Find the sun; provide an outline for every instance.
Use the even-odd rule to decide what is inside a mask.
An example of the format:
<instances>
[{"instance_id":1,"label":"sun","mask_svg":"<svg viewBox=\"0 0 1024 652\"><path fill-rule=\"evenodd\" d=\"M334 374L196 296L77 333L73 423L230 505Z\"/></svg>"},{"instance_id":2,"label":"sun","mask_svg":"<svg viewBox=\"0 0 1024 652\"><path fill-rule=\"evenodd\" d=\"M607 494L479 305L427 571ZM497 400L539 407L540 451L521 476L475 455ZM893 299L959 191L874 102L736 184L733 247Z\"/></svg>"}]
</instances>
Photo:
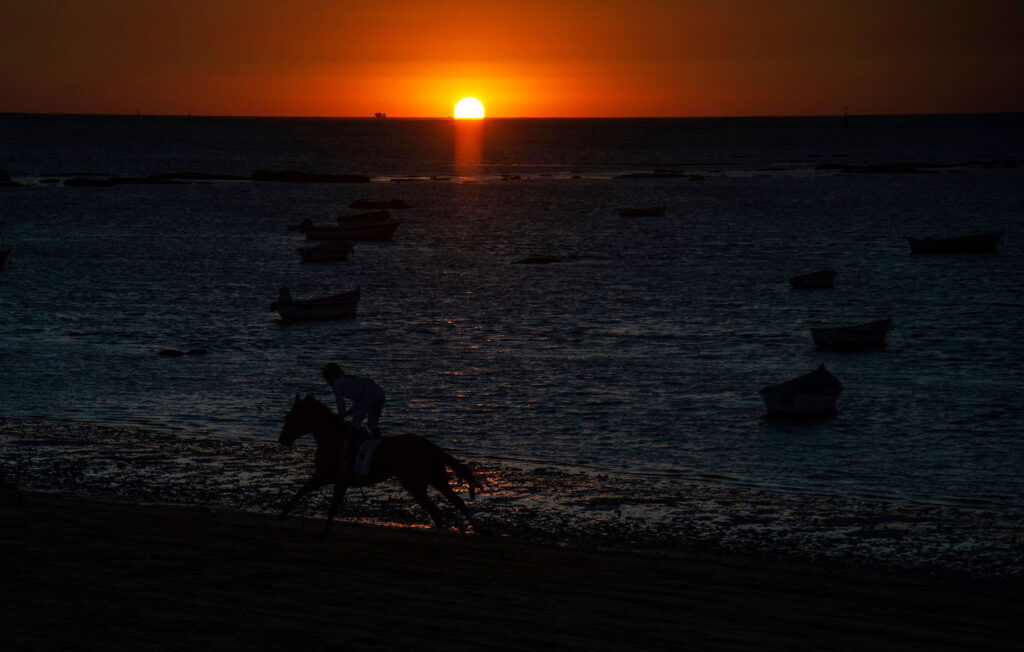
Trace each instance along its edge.
<instances>
[{"instance_id":1,"label":"sun","mask_svg":"<svg viewBox=\"0 0 1024 652\"><path fill-rule=\"evenodd\" d=\"M484 118L484 106L479 100L473 97L465 97L458 101L454 108L454 118L459 119L480 119Z\"/></svg>"}]
</instances>

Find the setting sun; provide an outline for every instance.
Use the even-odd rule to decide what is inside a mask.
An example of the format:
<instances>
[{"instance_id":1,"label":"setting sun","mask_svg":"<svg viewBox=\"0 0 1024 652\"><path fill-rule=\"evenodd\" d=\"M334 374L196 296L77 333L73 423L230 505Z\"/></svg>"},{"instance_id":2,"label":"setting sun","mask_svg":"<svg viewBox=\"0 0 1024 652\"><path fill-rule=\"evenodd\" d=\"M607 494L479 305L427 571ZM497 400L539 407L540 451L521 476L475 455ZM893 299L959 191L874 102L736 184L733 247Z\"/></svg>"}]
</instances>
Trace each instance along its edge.
<instances>
[{"instance_id":1,"label":"setting sun","mask_svg":"<svg viewBox=\"0 0 1024 652\"><path fill-rule=\"evenodd\" d=\"M465 97L458 101L454 109L454 118L459 119L480 119L484 118L484 106L479 100L473 97Z\"/></svg>"}]
</instances>

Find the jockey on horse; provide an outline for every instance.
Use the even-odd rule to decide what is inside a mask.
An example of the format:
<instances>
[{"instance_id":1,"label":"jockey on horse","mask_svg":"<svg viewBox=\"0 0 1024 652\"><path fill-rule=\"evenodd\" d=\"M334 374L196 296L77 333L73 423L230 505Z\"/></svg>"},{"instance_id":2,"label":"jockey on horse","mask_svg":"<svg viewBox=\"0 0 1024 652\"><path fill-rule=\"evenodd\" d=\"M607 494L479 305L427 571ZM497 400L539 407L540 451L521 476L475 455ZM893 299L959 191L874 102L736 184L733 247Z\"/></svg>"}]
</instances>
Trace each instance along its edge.
<instances>
[{"instance_id":1,"label":"jockey on horse","mask_svg":"<svg viewBox=\"0 0 1024 652\"><path fill-rule=\"evenodd\" d=\"M322 376L332 389L336 400L338 418L345 441L342 453L345 466L362 475L367 475L369 459L372 455L381 436L379 423L385 400L385 393L377 383L368 378L345 374L340 366L333 361L323 367ZM351 409L346 410L346 397L353 402ZM351 426L345 423L345 416L351 416ZM365 417L368 429L361 426ZM378 440L369 443L368 440Z\"/></svg>"}]
</instances>

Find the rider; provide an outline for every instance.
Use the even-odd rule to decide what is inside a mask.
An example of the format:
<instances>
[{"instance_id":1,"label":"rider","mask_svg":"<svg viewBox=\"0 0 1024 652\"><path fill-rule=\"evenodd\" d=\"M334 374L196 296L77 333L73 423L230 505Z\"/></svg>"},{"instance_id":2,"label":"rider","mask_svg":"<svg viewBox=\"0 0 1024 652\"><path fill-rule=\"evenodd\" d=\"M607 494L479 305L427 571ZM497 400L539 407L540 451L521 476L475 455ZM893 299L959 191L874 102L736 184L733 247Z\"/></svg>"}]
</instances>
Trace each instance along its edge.
<instances>
[{"instance_id":1,"label":"rider","mask_svg":"<svg viewBox=\"0 0 1024 652\"><path fill-rule=\"evenodd\" d=\"M372 379L345 374L337 363L331 362L323 367L322 374L324 379L333 390L337 404L339 421L343 423L346 416L351 416L352 436L353 442L346 441L344 454L347 460L352 454L351 445L359 446L368 439L379 439L381 435L379 423L385 400L385 394L382 388ZM353 402L352 408L346 411L346 397ZM364 417L367 421L368 430L362 427Z\"/></svg>"}]
</instances>

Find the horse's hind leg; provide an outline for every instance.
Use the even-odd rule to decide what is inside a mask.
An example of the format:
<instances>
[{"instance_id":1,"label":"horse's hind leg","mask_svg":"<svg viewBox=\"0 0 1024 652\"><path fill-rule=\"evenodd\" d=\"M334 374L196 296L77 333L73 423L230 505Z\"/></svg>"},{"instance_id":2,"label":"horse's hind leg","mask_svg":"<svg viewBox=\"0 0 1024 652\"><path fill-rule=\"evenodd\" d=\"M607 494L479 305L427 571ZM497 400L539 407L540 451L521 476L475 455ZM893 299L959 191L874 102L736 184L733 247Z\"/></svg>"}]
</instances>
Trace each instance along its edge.
<instances>
[{"instance_id":1,"label":"horse's hind leg","mask_svg":"<svg viewBox=\"0 0 1024 652\"><path fill-rule=\"evenodd\" d=\"M284 519L302 497L308 493L323 486L326 483L322 477L314 473L302 486L298 491L285 505L279 515L278 519Z\"/></svg>"},{"instance_id":2,"label":"horse's hind leg","mask_svg":"<svg viewBox=\"0 0 1024 652\"><path fill-rule=\"evenodd\" d=\"M435 487L463 516L469 525L478 531L482 531L483 527L479 520L473 516L469 508L457 493L453 489L449 483L445 474L445 478L431 482L431 486Z\"/></svg>"},{"instance_id":3,"label":"horse's hind leg","mask_svg":"<svg viewBox=\"0 0 1024 652\"><path fill-rule=\"evenodd\" d=\"M425 509L430 515L434 522L436 528L439 530L443 527L442 513L438 508L430 499L427 492L427 483L420 481L412 481L404 478L400 478L400 482L407 492L411 494L421 507Z\"/></svg>"}]
</instances>

